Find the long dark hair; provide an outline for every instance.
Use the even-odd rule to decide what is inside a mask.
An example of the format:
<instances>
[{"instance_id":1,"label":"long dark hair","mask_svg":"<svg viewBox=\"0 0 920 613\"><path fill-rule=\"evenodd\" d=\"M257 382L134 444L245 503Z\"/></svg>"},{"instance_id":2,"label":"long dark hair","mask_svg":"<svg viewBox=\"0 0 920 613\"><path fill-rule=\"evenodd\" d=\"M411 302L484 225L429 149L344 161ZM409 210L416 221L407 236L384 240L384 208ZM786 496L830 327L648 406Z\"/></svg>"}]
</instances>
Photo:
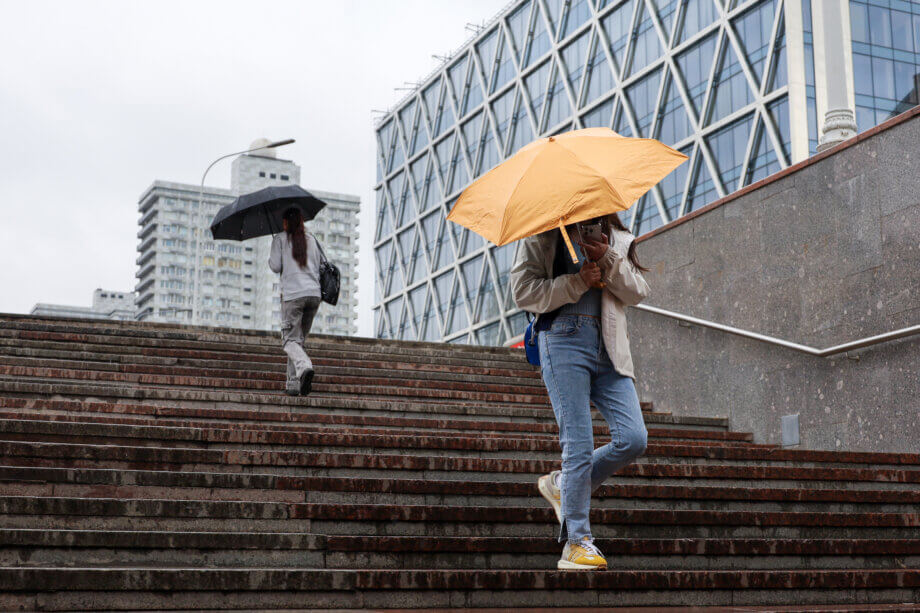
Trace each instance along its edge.
<instances>
[{"instance_id":1,"label":"long dark hair","mask_svg":"<svg viewBox=\"0 0 920 613\"><path fill-rule=\"evenodd\" d=\"M300 210L294 207L286 209L283 214L283 218L287 223L287 235L292 247L292 254L295 261L303 268L306 266L307 258L307 250L303 216Z\"/></svg>"},{"instance_id":2,"label":"long dark hair","mask_svg":"<svg viewBox=\"0 0 920 613\"><path fill-rule=\"evenodd\" d=\"M638 270L645 272L649 270L648 268L642 266L639 262L636 251L635 241L632 241L628 247L627 258ZM618 214L611 214L605 218L608 224L621 231L628 231L628 229L623 223Z\"/></svg>"}]
</instances>

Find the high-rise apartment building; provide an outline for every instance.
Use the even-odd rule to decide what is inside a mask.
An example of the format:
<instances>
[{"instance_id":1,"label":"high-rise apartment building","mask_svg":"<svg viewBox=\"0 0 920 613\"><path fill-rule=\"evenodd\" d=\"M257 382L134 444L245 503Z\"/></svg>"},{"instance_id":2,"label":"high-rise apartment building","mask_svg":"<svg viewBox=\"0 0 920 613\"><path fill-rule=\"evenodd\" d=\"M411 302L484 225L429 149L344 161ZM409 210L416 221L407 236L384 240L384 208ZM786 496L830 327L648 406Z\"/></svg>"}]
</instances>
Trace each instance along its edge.
<instances>
[{"instance_id":1,"label":"high-rise apartment building","mask_svg":"<svg viewBox=\"0 0 920 613\"><path fill-rule=\"evenodd\" d=\"M211 239L210 224L217 211L237 196L275 185L300 184L300 167L292 161L276 158L274 148L237 156L232 165L230 190L206 186L199 211L199 186L156 181L143 193L139 201L140 224L138 252L137 319L147 321L193 323L195 240L201 236L197 319L199 324L228 326L266 330L280 330L280 300L278 275L270 271L267 265L271 236L240 242ZM328 205L307 226L324 247L327 257L341 268L342 282L339 303L334 307L324 303L314 321L313 332L340 335L356 334L356 273L359 197L309 190ZM260 138L251 148L270 143Z\"/></svg>"},{"instance_id":2,"label":"high-rise apartment building","mask_svg":"<svg viewBox=\"0 0 920 613\"><path fill-rule=\"evenodd\" d=\"M920 69L920 2L883 0L521 0L512 2L381 119L376 129L377 150L375 334L380 337L499 344L522 333L525 321L508 294L508 281L515 245L496 248L445 218L457 196L469 183L537 137L583 127L607 126L626 136L655 137L688 155L689 159L622 216L638 236L815 153L830 91L843 91L862 131L918 103L916 77ZM845 70L827 70L826 41L838 41ZM824 11L838 10L828 2L841 2L842 35L825 27Z\"/></svg>"}]
</instances>

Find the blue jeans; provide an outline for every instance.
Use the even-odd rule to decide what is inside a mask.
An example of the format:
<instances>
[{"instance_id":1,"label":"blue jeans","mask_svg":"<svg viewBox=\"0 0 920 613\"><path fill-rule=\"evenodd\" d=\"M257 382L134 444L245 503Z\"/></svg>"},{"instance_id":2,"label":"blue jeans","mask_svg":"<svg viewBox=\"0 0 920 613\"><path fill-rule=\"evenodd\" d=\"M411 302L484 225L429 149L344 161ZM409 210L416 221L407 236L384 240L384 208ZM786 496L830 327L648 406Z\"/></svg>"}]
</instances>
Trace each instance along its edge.
<instances>
[{"instance_id":1,"label":"blue jeans","mask_svg":"<svg viewBox=\"0 0 920 613\"><path fill-rule=\"evenodd\" d=\"M585 316L562 315L556 318L550 329L540 332L538 341L543 377L559 427L562 452L561 500L563 517L559 540L578 541L587 536L592 538L589 517L591 493L613 474L642 454L646 450L647 434L633 380L616 372L608 356L597 319ZM591 400L608 424L612 441L604 446L594 449Z\"/></svg>"}]
</instances>

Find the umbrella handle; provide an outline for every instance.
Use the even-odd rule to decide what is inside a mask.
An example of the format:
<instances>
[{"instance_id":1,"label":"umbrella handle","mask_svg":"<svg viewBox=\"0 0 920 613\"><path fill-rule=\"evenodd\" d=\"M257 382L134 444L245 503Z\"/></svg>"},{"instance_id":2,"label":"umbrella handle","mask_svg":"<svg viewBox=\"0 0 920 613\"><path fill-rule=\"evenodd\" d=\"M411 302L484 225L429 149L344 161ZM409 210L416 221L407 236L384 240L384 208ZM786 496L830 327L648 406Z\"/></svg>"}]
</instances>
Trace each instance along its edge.
<instances>
[{"instance_id":1,"label":"umbrella handle","mask_svg":"<svg viewBox=\"0 0 920 613\"><path fill-rule=\"evenodd\" d=\"M580 262L579 261L567 231L565 225L561 219L558 221L558 226L561 232L573 262L576 264Z\"/></svg>"},{"instance_id":2,"label":"umbrella handle","mask_svg":"<svg viewBox=\"0 0 920 613\"><path fill-rule=\"evenodd\" d=\"M577 264L579 261L576 253L572 244L564 223L560 219L558 226L562 234L567 247L574 263ZM602 281L591 285L595 288L605 288L606 284Z\"/></svg>"}]
</instances>

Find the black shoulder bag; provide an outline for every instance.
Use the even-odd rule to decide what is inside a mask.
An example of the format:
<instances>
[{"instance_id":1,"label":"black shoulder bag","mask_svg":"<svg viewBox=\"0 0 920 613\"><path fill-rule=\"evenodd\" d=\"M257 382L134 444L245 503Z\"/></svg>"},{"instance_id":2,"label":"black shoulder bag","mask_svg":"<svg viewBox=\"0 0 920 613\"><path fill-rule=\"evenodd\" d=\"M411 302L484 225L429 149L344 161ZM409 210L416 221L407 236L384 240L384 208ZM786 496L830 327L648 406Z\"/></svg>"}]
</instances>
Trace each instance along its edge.
<instances>
[{"instance_id":1,"label":"black shoulder bag","mask_svg":"<svg viewBox=\"0 0 920 613\"><path fill-rule=\"evenodd\" d=\"M321 245L314 235L313 238L316 242L321 256L319 269L320 285L322 300L332 305L336 305L339 297L341 280L339 268L328 261Z\"/></svg>"}]
</instances>

